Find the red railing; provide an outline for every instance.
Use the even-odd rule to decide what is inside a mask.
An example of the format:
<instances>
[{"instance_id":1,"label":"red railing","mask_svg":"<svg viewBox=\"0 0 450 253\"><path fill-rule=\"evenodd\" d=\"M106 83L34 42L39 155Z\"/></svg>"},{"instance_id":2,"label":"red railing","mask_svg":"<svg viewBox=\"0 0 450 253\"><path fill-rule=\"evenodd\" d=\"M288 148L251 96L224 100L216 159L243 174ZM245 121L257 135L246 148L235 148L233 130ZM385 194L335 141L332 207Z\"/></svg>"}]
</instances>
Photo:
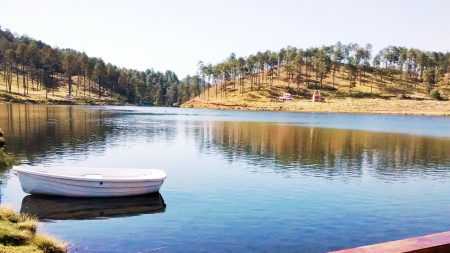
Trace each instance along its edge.
<instances>
[{"instance_id":1,"label":"red railing","mask_svg":"<svg viewBox=\"0 0 450 253\"><path fill-rule=\"evenodd\" d=\"M383 243L366 246L350 249L335 251L329 253L450 253L450 231L447 232L439 233L418 237L411 238Z\"/></svg>"}]
</instances>

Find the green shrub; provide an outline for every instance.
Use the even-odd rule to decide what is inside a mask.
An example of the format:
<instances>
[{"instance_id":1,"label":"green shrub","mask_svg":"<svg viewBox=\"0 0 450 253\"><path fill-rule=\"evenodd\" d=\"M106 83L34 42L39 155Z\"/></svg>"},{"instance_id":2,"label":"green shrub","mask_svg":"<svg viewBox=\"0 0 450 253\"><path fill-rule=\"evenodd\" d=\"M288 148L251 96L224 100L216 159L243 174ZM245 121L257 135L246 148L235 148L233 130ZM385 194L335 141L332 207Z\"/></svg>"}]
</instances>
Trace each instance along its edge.
<instances>
[{"instance_id":1,"label":"green shrub","mask_svg":"<svg viewBox=\"0 0 450 253\"><path fill-rule=\"evenodd\" d=\"M0 172L8 168L9 168L15 164L15 158L12 156L8 155L4 153L3 148L0 148Z\"/></svg>"},{"instance_id":2,"label":"green shrub","mask_svg":"<svg viewBox=\"0 0 450 253\"><path fill-rule=\"evenodd\" d=\"M442 100L443 99L441 95L441 94L438 89L434 89L430 92L430 96L434 99L438 100Z\"/></svg>"},{"instance_id":3,"label":"green shrub","mask_svg":"<svg viewBox=\"0 0 450 253\"><path fill-rule=\"evenodd\" d=\"M320 85L320 83L316 82L310 82L306 85L307 89L319 89Z\"/></svg>"}]
</instances>

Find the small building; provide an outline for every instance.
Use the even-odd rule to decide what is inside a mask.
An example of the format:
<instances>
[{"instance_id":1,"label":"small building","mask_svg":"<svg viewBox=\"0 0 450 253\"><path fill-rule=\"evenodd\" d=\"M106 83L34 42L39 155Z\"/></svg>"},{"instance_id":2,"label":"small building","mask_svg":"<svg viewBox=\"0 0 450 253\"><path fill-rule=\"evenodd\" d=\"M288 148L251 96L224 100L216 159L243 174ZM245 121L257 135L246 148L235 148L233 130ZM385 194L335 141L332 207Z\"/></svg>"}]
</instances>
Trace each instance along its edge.
<instances>
[{"instance_id":1,"label":"small building","mask_svg":"<svg viewBox=\"0 0 450 253\"><path fill-rule=\"evenodd\" d=\"M325 97L319 92L314 92L312 96L312 102L323 102L325 101Z\"/></svg>"},{"instance_id":2,"label":"small building","mask_svg":"<svg viewBox=\"0 0 450 253\"><path fill-rule=\"evenodd\" d=\"M283 102L292 101L293 99L292 95L289 93L284 93L283 95L278 98L280 102Z\"/></svg>"},{"instance_id":3,"label":"small building","mask_svg":"<svg viewBox=\"0 0 450 253\"><path fill-rule=\"evenodd\" d=\"M70 94L69 93L66 97L66 99L70 101L74 100L74 96Z\"/></svg>"}]
</instances>

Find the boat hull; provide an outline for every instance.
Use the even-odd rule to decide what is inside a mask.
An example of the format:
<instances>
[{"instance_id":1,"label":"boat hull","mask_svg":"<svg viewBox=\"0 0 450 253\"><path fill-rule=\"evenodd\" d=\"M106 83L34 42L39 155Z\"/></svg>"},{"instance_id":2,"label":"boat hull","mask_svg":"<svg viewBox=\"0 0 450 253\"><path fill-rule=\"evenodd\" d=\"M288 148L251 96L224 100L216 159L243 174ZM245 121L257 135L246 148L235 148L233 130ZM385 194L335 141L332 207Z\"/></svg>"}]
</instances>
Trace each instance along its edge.
<instances>
[{"instance_id":1,"label":"boat hull","mask_svg":"<svg viewBox=\"0 0 450 253\"><path fill-rule=\"evenodd\" d=\"M66 178L61 178L30 173L21 171L17 171L18 175L23 191L30 194L38 194L59 196L80 197L114 197L125 196L142 195L157 192L159 191L165 179L133 180L109 180L105 179L91 180L85 180Z\"/></svg>"}]
</instances>

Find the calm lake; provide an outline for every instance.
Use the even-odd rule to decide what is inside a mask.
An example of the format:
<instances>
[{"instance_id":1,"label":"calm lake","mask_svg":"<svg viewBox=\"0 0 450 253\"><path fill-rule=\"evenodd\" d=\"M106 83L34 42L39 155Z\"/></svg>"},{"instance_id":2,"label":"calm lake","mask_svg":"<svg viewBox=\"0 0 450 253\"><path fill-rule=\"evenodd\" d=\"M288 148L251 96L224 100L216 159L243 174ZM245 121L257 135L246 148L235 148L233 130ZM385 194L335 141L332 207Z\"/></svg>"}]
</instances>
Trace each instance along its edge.
<instances>
[{"instance_id":1,"label":"calm lake","mask_svg":"<svg viewBox=\"0 0 450 253\"><path fill-rule=\"evenodd\" d=\"M16 156L23 164L57 166L87 166L143 168L162 168L169 174L159 194L127 198L99 199L53 198L29 196L22 192L17 176L9 171L0 176L0 202L39 216L41 221L40 230L70 242L70 252L323 252L393 240L450 230L450 117L439 117L252 112L201 110L171 108L26 105L4 104L0 106L0 126L7 135L9 143L6 151Z\"/></svg>"}]
</instances>

